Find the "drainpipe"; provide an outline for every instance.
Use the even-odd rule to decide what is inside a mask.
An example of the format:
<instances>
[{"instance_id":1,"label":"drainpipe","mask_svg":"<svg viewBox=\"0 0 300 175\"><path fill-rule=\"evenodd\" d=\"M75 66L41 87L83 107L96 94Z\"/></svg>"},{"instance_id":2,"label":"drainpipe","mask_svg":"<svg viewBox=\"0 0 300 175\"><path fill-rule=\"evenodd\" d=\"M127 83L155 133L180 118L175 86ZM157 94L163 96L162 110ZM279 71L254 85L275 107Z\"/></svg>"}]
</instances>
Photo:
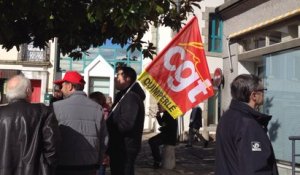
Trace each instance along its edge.
<instances>
[{"instance_id":1,"label":"drainpipe","mask_svg":"<svg viewBox=\"0 0 300 175\"><path fill-rule=\"evenodd\" d=\"M56 79L56 75L59 70L60 64L60 55L58 43L58 38L56 37L55 36L53 41L54 47L54 52L53 69L54 67L53 74L53 81L57 80Z\"/></svg>"},{"instance_id":2,"label":"drainpipe","mask_svg":"<svg viewBox=\"0 0 300 175\"><path fill-rule=\"evenodd\" d=\"M226 39L227 41L228 52L228 56L230 64L230 68L231 74L233 72L233 68L231 55L230 42L230 38L227 37Z\"/></svg>"}]
</instances>

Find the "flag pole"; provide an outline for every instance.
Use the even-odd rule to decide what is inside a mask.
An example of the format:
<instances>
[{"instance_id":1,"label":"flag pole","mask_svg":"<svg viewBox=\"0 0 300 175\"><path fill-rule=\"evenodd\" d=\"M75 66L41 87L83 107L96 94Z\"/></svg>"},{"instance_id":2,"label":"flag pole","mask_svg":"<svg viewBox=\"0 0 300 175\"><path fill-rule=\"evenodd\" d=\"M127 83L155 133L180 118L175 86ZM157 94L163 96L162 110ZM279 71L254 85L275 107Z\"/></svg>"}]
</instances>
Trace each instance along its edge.
<instances>
[{"instance_id":1,"label":"flag pole","mask_svg":"<svg viewBox=\"0 0 300 175\"><path fill-rule=\"evenodd\" d=\"M179 135L178 138L179 141L184 141L184 117L179 117L179 121L178 121L179 123L179 125L178 132L179 130L178 135ZM176 9L179 14L180 12L180 1L178 0L176 0L176 6L177 4ZM179 27L176 32L176 35L179 31Z\"/></svg>"},{"instance_id":2,"label":"flag pole","mask_svg":"<svg viewBox=\"0 0 300 175\"><path fill-rule=\"evenodd\" d=\"M120 99L114 106L110 112L107 118L109 118L119 104L128 93L137 82L135 80L135 82L130 85L130 86Z\"/></svg>"}]
</instances>

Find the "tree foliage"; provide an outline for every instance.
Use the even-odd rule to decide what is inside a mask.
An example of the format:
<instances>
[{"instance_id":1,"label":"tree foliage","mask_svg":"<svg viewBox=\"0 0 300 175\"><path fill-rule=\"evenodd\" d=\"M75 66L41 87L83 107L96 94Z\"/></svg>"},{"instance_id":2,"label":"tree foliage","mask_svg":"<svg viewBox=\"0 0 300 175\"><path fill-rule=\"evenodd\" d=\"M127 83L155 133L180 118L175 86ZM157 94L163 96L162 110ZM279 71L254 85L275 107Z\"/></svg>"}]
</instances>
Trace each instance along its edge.
<instances>
[{"instance_id":1,"label":"tree foliage","mask_svg":"<svg viewBox=\"0 0 300 175\"><path fill-rule=\"evenodd\" d=\"M107 39L111 39L113 44L119 44L123 46L129 42L130 46L129 49L138 49L143 52L145 56L151 56L155 48L152 43L148 43L148 48L142 50L143 41L140 40L148 30L151 25L157 26L160 25L170 27L175 30L179 30L188 13L193 13L193 6L200 8L199 3L202 0L178 0L178 6L175 0L0 0L0 9L1 13L0 18L0 43L5 49L10 50L15 46L19 49L20 45L26 43L33 43L34 47L44 48L50 40L57 36L61 54L69 54L73 52L74 57L78 56L74 50L86 51L91 47L97 47L103 45Z\"/></svg>"}]
</instances>

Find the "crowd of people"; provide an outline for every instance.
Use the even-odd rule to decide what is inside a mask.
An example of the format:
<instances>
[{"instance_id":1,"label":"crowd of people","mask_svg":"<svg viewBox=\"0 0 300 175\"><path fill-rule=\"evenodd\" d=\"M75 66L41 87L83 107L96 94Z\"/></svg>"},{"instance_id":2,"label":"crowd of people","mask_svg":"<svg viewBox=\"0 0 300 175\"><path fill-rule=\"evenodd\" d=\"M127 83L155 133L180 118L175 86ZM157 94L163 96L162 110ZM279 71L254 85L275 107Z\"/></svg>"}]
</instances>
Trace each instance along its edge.
<instances>
[{"instance_id":1,"label":"crowd of people","mask_svg":"<svg viewBox=\"0 0 300 175\"><path fill-rule=\"evenodd\" d=\"M134 175L134 164L138 153L141 147L142 136L145 111L144 106L145 93L136 81L137 76L135 70L129 67L119 67L115 79L115 85L118 92L113 104L111 98L106 98L102 92L94 92L88 95L83 91L85 84L84 78L77 71L67 71L62 79L54 81L53 96L48 107L43 103L30 104L32 93L31 81L22 74L14 76L7 81L6 92L6 96L8 100L8 104L0 107L0 174L11 175L94 175L98 173L101 175L105 174L105 168L109 163L111 171L111 175Z\"/></svg>"},{"instance_id":2,"label":"crowd of people","mask_svg":"<svg viewBox=\"0 0 300 175\"><path fill-rule=\"evenodd\" d=\"M107 97L101 92L94 92L88 95L83 91L85 84L83 77L77 71L68 71L61 80L54 81L54 96L49 106L39 103L30 103L32 92L31 81L22 74L14 76L8 80L6 88L6 97L9 103L0 107L0 174L7 175L93 175L97 174L104 175L106 166L110 166L111 175L134 175L134 167L137 156L141 148L145 111L144 102L146 95L140 86L136 81L137 75L134 69L127 67L119 67L116 72L115 87L118 91L113 102L111 98ZM243 74L237 77L231 84L231 91L232 99L230 107L222 116L217 129L216 138L216 174L278 174L275 158L271 143L266 133L268 123L272 117L256 111L263 102L263 93L264 89L260 79L256 76ZM149 143L154 161L154 167L158 169L161 165L160 145L176 145L178 122L158 104L157 120L160 125L160 133L149 139ZM202 125L202 111L200 107L195 107L191 114L188 147L192 146L195 135L200 137L199 130ZM205 148L209 142L201 137Z\"/></svg>"}]
</instances>

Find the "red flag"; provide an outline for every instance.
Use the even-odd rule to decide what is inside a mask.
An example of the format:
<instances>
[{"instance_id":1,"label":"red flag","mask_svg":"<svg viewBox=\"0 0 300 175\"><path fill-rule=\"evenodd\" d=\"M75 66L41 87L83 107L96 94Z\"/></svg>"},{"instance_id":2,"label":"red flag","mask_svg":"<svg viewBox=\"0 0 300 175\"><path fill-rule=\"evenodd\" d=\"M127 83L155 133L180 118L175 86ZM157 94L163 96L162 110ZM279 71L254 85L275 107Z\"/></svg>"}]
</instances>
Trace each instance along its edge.
<instances>
[{"instance_id":1,"label":"red flag","mask_svg":"<svg viewBox=\"0 0 300 175\"><path fill-rule=\"evenodd\" d=\"M194 17L174 38L143 72L138 78L141 83L157 100L175 119L180 116L193 107L214 94L213 88L204 50L198 25L197 17Z\"/></svg>"}]
</instances>

